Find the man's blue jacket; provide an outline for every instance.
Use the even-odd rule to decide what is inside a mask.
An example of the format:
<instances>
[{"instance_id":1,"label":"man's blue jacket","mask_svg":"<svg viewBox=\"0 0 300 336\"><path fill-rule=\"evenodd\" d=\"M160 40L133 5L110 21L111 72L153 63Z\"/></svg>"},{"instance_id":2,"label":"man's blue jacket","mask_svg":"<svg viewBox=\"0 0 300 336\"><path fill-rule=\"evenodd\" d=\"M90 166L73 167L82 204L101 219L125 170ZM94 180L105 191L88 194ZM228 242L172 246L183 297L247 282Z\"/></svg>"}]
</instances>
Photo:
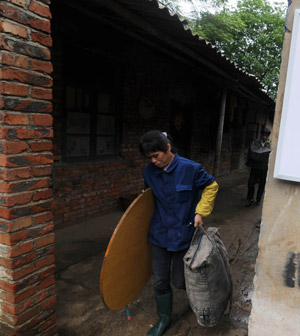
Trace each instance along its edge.
<instances>
[{"instance_id":1,"label":"man's blue jacket","mask_svg":"<svg viewBox=\"0 0 300 336\"><path fill-rule=\"evenodd\" d=\"M165 248L170 251L179 251L189 247L194 231L194 219L196 206L200 197L199 192L216 180L204 170L200 164L182 157L175 153L174 159L166 171L157 167L153 163L148 164L143 171L143 175L145 182L145 188L151 187L156 199L156 205L149 230L148 239L154 245Z\"/></svg>"}]
</instances>

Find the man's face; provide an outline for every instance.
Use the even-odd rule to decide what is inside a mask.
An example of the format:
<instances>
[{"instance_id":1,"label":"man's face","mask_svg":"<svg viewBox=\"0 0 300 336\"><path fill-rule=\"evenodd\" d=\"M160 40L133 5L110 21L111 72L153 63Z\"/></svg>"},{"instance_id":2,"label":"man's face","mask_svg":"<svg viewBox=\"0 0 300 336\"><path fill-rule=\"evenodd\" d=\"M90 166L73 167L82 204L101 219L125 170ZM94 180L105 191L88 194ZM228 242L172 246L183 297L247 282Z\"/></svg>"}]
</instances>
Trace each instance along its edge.
<instances>
[{"instance_id":1,"label":"man's face","mask_svg":"<svg viewBox=\"0 0 300 336\"><path fill-rule=\"evenodd\" d=\"M149 153L146 154L146 156L150 162L159 168L163 168L167 167L170 163L173 157L173 155L171 151L171 147L172 146L168 145L168 149L166 152L160 151Z\"/></svg>"},{"instance_id":2,"label":"man's face","mask_svg":"<svg viewBox=\"0 0 300 336\"><path fill-rule=\"evenodd\" d=\"M269 134L265 133L262 134L262 139L264 142L267 141L268 137L269 139Z\"/></svg>"}]
</instances>

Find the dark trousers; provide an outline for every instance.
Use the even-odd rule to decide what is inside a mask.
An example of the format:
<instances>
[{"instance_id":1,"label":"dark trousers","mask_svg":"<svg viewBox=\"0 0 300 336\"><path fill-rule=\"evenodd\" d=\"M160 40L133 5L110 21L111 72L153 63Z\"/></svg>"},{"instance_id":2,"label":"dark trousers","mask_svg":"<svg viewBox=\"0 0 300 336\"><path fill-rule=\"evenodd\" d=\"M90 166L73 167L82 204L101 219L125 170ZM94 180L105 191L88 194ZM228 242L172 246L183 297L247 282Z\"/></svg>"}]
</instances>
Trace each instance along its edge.
<instances>
[{"instance_id":1,"label":"dark trousers","mask_svg":"<svg viewBox=\"0 0 300 336\"><path fill-rule=\"evenodd\" d=\"M267 174L267 170L261 169L251 168L250 175L248 181L248 190L247 199L250 200L254 200L255 186L256 183L258 183L258 188L256 196L256 201L260 203L265 187L266 180Z\"/></svg>"},{"instance_id":2,"label":"dark trousers","mask_svg":"<svg viewBox=\"0 0 300 336\"><path fill-rule=\"evenodd\" d=\"M152 268L153 272L154 284L155 295L162 295L170 293L172 291L170 282L172 281L173 287L180 289L185 289L184 267L183 258L188 249L183 250L175 252L167 251L167 249L158 247L152 244Z\"/></svg>"}]
</instances>

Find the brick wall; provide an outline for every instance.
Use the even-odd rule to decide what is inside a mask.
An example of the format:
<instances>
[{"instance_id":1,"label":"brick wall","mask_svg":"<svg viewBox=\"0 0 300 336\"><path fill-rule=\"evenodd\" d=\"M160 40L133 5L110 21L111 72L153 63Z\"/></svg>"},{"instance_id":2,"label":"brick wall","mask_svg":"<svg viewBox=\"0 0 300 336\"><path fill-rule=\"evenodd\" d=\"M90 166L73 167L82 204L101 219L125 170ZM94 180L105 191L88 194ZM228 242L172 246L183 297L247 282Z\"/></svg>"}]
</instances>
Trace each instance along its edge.
<instances>
[{"instance_id":1,"label":"brick wall","mask_svg":"<svg viewBox=\"0 0 300 336\"><path fill-rule=\"evenodd\" d=\"M54 154L55 158L54 173L55 224L56 228L76 223L100 215L121 207L120 196L139 193L143 187L142 170L147 163L138 151L138 142L141 135L151 129L159 129L170 132L171 122L172 102L183 105L187 103L197 106L199 101L206 99L208 106L217 100L209 99L199 84L201 80L190 71L162 56L152 55L152 51L136 45L131 41L126 41L126 48L122 49L124 54L121 71L122 91L121 99L122 121L122 127L120 137L120 156L106 161L101 160L92 162L85 161L77 162L65 162L61 151L63 144L63 95L61 83L63 83L63 67L59 36L54 36L53 60L54 70ZM212 172L214 154L210 147L210 153L203 153L195 139L191 147L191 158L201 162L205 168ZM143 119L139 113L139 102L142 96L151 100L155 108L154 115L150 118ZM193 122L193 129L199 135L200 116L206 111L196 110ZM218 103L210 111L211 116L218 112ZM116 36L112 36L111 40L118 41ZM99 54L99 63L104 62ZM212 87L211 95L215 95ZM197 96L196 92L201 92ZM213 119L209 122L214 123Z\"/></svg>"},{"instance_id":2,"label":"brick wall","mask_svg":"<svg viewBox=\"0 0 300 336\"><path fill-rule=\"evenodd\" d=\"M63 91L64 73L61 50L64 43L60 34L53 35L54 95L54 188L55 210L55 227L60 227L76 223L102 214L120 207L120 196L127 194L137 194L143 187L142 170L146 163L140 154L137 147L140 136L145 132L151 129L160 129L170 133L172 108L177 106L190 106L187 112L191 117L189 158L202 163L203 167L212 173L214 161L214 152L218 122L219 110L219 90L215 85L194 72L194 70L168 58L143 45L137 45L136 41L126 39L109 29L110 39L119 45L122 54L111 56L120 58L120 70L121 76L117 76L122 84L120 101L122 126L120 136L120 155L106 162L100 160L92 162L85 161L74 163L66 162L62 154L62 150L64 138L63 121L64 116L63 103ZM146 97L151 100L154 107L154 115L150 118L143 119L139 112L139 104L141 97ZM230 172L230 155L223 155L223 164L224 172ZM101 59L101 52L98 58L98 63L104 63L106 59ZM76 66L86 66L79 59ZM103 43L101 47L103 52L107 46ZM95 48L94 44L90 45L90 49ZM97 63L92 67L97 70ZM73 52L72 57L76 57Z\"/></svg>"},{"instance_id":3,"label":"brick wall","mask_svg":"<svg viewBox=\"0 0 300 336\"><path fill-rule=\"evenodd\" d=\"M158 129L172 133L172 114L178 107L183 109L185 115L191 119L187 140L189 147L187 156L203 165L208 172L213 173L220 106L221 88L210 80L206 68L203 72L191 65L180 62L150 46L132 38L100 22L96 22L80 13L80 19L84 24L81 30L77 29L78 13L66 18L57 1L53 8L53 41L52 56L54 68L54 86L53 90L54 116L54 139L53 143L54 161L54 178L55 222L56 228L76 223L105 213L120 208L120 195L139 193L143 186L142 170L146 163L139 153L137 148L140 135L151 129ZM68 135L64 97L64 83L70 81L67 77L71 71L73 76L71 80L93 86L98 83L96 77L101 79L100 70L104 65L111 70L111 64L116 64L116 71L110 71L121 92L115 99L118 106L118 120L122 122L118 132L120 141L118 154L108 159L94 158L74 158L73 163L65 157L63 149ZM226 112L226 126L221 156L220 175L229 174L232 168L232 159L234 135L239 125L233 125L233 113L229 112L230 97L233 93L229 91ZM149 99L154 107L153 116L144 119L139 112L139 103L142 97ZM71 52L72 44L82 50L90 50L90 58L79 56L79 52ZM90 30L97 28L97 43L90 37ZM80 77L83 72L89 75L84 78ZM239 162L236 166L240 168Z\"/></svg>"},{"instance_id":4,"label":"brick wall","mask_svg":"<svg viewBox=\"0 0 300 336\"><path fill-rule=\"evenodd\" d=\"M0 263L0 335L52 335L56 334L55 319L54 239L52 210L53 204L51 184L52 158L52 80L51 75L52 69L50 49L52 42L50 34L50 21L49 0L34 1L30 0L1 1L0 8L1 17L0 22L1 41L0 62L2 66L0 70L0 130L1 134L0 147Z\"/></svg>"},{"instance_id":5,"label":"brick wall","mask_svg":"<svg viewBox=\"0 0 300 336\"><path fill-rule=\"evenodd\" d=\"M104 163L56 165L55 168L55 191L55 223L56 227L72 224L85 220L121 207L121 203L120 196L127 194L141 192L143 184L140 177L135 178L136 172L132 170L128 170L127 164L121 161ZM141 173L139 170L139 177Z\"/></svg>"}]
</instances>

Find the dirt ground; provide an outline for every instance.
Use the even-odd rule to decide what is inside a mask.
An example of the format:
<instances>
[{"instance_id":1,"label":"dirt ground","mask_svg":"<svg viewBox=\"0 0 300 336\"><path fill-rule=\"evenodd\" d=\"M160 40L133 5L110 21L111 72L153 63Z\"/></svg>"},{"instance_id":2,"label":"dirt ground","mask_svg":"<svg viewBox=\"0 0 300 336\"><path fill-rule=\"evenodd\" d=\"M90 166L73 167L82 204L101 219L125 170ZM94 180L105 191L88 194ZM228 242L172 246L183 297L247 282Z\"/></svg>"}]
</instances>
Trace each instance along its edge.
<instances>
[{"instance_id":1,"label":"dirt ground","mask_svg":"<svg viewBox=\"0 0 300 336\"><path fill-rule=\"evenodd\" d=\"M102 261L111 235L123 212L118 211L69 227L64 228L56 231L56 262L58 331L60 336L139 336L146 335L147 331L157 320L152 284L151 280L133 302L129 306L132 319L128 321L124 310L118 311L110 311L104 305L101 299L99 289L99 280ZM185 292L174 289L173 315L171 324L164 336L246 336L253 289L253 280L259 233L259 228L262 206L245 207L245 199L248 170L243 170L218 179L220 187L213 214L206 221L206 226L218 227L223 241L228 250L234 286L233 303L230 315L224 316L215 328L204 328L197 324L196 318L190 307Z\"/></svg>"}]
</instances>

